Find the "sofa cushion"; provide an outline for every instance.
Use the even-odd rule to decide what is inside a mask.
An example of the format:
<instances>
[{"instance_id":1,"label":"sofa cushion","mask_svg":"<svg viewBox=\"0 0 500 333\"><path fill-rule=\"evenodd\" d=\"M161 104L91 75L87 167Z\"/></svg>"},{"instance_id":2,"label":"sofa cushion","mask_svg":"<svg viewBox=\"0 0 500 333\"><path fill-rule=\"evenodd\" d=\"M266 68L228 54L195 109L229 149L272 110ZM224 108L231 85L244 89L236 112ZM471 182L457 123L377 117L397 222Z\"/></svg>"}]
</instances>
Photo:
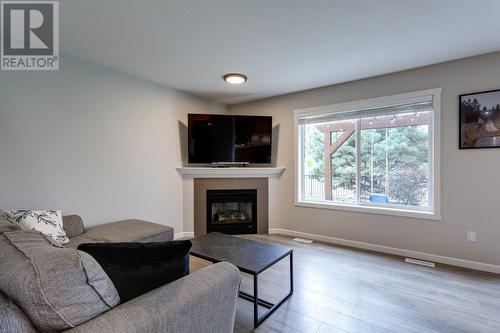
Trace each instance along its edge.
<instances>
[{"instance_id":1,"label":"sofa cushion","mask_svg":"<svg viewBox=\"0 0 500 333\"><path fill-rule=\"evenodd\" d=\"M173 229L167 226L136 219L132 219L122 221L110 223L89 227L85 229L85 233L71 239L71 242L66 246L77 248L79 244L90 243L101 243L124 242L135 242L154 237L164 233L166 235L153 241L166 240L173 240ZM169 239L164 238L169 237Z\"/></svg>"},{"instance_id":2,"label":"sofa cushion","mask_svg":"<svg viewBox=\"0 0 500 333\"><path fill-rule=\"evenodd\" d=\"M0 234L4 233L2 232L15 231L20 230L19 226L16 225L9 220L7 219L6 214L4 211L0 210Z\"/></svg>"},{"instance_id":3,"label":"sofa cushion","mask_svg":"<svg viewBox=\"0 0 500 333\"><path fill-rule=\"evenodd\" d=\"M191 247L191 243L188 239L184 241L174 241L147 243L103 243L83 244L78 247L79 250L89 253L102 266L104 270L113 282L120 296L122 302L126 302L148 292L182 277L189 273L189 252Z\"/></svg>"},{"instance_id":4,"label":"sofa cushion","mask_svg":"<svg viewBox=\"0 0 500 333\"><path fill-rule=\"evenodd\" d=\"M62 247L37 231L13 231L0 235L0 289L20 307L38 329L44 331L62 330L74 327L93 318L114 307L119 303L119 296L111 281L97 262L88 254L74 249Z\"/></svg>"},{"instance_id":5,"label":"sofa cushion","mask_svg":"<svg viewBox=\"0 0 500 333\"><path fill-rule=\"evenodd\" d=\"M82 218L80 216L76 215L69 215L67 216L63 216L63 226L66 233L70 238L78 236L84 233L85 231Z\"/></svg>"},{"instance_id":6,"label":"sofa cushion","mask_svg":"<svg viewBox=\"0 0 500 333\"><path fill-rule=\"evenodd\" d=\"M7 298L4 294L0 292L0 333L35 333L36 330L31 323L24 313L17 307L11 299Z\"/></svg>"},{"instance_id":7,"label":"sofa cushion","mask_svg":"<svg viewBox=\"0 0 500 333\"><path fill-rule=\"evenodd\" d=\"M12 222L16 224L23 230L36 230L48 236L60 244L65 244L69 242L69 240L63 227L62 215L61 211L49 210L13 210L9 211L6 211L6 217Z\"/></svg>"},{"instance_id":8,"label":"sofa cushion","mask_svg":"<svg viewBox=\"0 0 500 333\"><path fill-rule=\"evenodd\" d=\"M4 211L0 209L0 223L7 222L12 223L7 217L6 211L5 213Z\"/></svg>"}]
</instances>

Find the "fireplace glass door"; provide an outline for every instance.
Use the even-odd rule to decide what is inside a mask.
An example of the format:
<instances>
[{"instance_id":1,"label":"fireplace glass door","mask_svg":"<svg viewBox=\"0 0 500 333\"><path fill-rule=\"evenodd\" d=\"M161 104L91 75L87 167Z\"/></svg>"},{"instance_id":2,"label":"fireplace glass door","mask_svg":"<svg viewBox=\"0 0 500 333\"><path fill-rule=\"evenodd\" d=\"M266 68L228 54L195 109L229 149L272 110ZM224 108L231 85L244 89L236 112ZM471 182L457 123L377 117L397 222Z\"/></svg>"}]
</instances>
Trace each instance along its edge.
<instances>
[{"instance_id":1,"label":"fireplace glass door","mask_svg":"<svg viewBox=\"0 0 500 333\"><path fill-rule=\"evenodd\" d=\"M257 190L207 190L207 232L212 232L214 231L231 234L243 234L256 233L256 229L257 223L256 206Z\"/></svg>"},{"instance_id":2,"label":"fireplace glass door","mask_svg":"<svg viewBox=\"0 0 500 333\"><path fill-rule=\"evenodd\" d=\"M252 202L220 202L212 203L212 224L224 224L243 223L247 223L252 220Z\"/></svg>"}]
</instances>

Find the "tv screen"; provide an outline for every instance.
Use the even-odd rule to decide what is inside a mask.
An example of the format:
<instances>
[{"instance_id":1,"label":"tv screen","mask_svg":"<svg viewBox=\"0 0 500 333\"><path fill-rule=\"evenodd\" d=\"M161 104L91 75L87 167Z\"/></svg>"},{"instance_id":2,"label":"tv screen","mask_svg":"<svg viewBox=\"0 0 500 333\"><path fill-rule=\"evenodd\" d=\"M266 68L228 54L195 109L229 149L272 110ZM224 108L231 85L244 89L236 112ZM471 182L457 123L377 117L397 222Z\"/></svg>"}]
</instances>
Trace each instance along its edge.
<instances>
[{"instance_id":1,"label":"tv screen","mask_svg":"<svg viewBox=\"0 0 500 333\"><path fill-rule=\"evenodd\" d=\"M222 163L226 162L247 163L271 163L272 117L251 116L214 115L194 114L188 114L188 163Z\"/></svg>"}]
</instances>

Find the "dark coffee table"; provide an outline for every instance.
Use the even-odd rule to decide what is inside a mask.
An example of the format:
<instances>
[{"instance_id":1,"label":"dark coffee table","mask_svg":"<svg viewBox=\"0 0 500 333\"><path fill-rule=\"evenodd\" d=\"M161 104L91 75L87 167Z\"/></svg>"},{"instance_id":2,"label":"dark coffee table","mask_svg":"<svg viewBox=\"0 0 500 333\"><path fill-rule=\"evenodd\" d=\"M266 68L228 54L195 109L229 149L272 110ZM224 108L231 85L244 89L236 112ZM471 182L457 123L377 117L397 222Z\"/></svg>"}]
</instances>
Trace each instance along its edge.
<instances>
[{"instance_id":1,"label":"dark coffee table","mask_svg":"<svg viewBox=\"0 0 500 333\"><path fill-rule=\"evenodd\" d=\"M240 290L239 296L254 303L254 327L258 326L266 319L282 304L293 294L293 250L274 245L229 235L214 232L192 239L191 255L207 260L214 263L224 261L232 263L241 271L249 274L253 276L254 292L254 296ZM275 304L258 298L258 275L270 267L286 257L289 256L290 264L290 289L288 294ZM266 313L259 317L258 308L259 304L268 309Z\"/></svg>"}]
</instances>

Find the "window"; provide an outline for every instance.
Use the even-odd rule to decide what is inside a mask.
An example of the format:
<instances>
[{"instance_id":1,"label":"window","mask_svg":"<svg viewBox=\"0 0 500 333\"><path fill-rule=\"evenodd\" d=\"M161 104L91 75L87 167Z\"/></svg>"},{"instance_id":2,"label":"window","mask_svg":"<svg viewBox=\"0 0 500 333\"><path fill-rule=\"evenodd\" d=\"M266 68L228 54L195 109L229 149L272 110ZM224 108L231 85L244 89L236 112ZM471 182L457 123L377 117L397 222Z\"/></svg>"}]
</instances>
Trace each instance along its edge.
<instances>
[{"instance_id":1,"label":"window","mask_svg":"<svg viewBox=\"0 0 500 333\"><path fill-rule=\"evenodd\" d=\"M440 100L440 88L425 91L295 111L297 137L297 173L296 200L297 205L325 208L342 209L409 216L439 218L438 195L438 132Z\"/></svg>"}]
</instances>

